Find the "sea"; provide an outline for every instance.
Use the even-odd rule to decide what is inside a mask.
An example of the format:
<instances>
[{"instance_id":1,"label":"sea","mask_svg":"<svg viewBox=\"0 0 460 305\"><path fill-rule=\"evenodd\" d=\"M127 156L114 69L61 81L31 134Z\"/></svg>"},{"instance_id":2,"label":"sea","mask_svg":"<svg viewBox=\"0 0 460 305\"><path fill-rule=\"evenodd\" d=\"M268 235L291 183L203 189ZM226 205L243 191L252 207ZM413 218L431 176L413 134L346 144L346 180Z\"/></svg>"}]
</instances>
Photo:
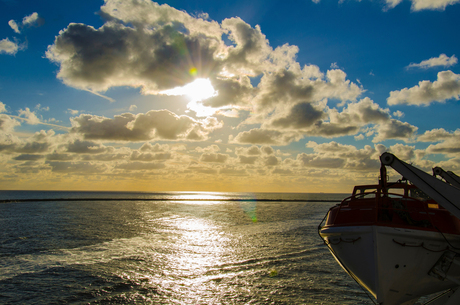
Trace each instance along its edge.
<instances>
[{"instance_id":1,"label":"sea","mask_svg":"<svg viewBox=\"0 0 460 305\"><path fill-rule=\"evenodd\" d=\"M318 235L318 226L330 207L338 203L350 194L224 193L180 192L157 193L106 192L16 191L0 191L0 304L354 304L374 304L371 298L338 265Z\"/></svg>"}]
</instances>

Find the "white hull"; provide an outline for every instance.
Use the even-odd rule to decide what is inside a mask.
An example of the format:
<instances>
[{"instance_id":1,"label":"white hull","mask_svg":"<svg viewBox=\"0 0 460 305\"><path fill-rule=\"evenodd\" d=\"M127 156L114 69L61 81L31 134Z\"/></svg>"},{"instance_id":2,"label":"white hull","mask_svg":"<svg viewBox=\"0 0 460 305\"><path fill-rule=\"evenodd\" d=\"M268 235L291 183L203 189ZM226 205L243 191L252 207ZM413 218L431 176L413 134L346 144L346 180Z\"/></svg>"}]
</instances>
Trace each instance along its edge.
<instances>
[{"instance_id":1,"label":"white hull","mask_svg":"<svg viewBox=\"0 0 460 305\"><path fill-rule=\"evenodd\" d=\"M428 274L431 269L449 246L442 234L435 232L430 232L419 230L379 226L343 226L341 227L323 227L320 233L329 245L331 252L344 269L372 294L380 305L397 305L405 303L410 304L415 301L421 296L430 294L458 286L450 281L442 281ZM460 236L444 234L453 246L460 247Z\"/></svg>"}]
</instances>

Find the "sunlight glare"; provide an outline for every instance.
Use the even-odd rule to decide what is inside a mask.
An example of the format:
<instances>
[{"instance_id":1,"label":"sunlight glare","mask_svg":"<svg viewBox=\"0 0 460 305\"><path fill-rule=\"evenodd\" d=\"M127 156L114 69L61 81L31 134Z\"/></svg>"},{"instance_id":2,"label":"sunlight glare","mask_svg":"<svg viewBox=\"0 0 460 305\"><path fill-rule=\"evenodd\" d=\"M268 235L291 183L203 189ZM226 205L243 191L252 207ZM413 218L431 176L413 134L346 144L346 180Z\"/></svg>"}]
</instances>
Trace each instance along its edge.
<instances>
[{"instance_id":1,"label":"sunlight glare","mask_svg":"<svg viewBox=\"0 0 460 305\"><path fill-rule=\"evenodd\" d=\"M192 82L182 87L178 87L168 90L163 91L160 93L167 95L173 95L177 96L181 95L186 96L193 102L200 101L217 95L217 92L212 85L210 79L198 78Z\"/></svg>"},{"instance_id":2,"label":"sunlight glare","mask_svg":"<svg viewBox=\"0 0 460 305\"><path fill-rule=\"evenodd\" d=\"M182 87L178 87L168 90L162 91L161 94L178 96L180 95L187 96L190 101L186 107L191 110L196 112L197 116L204 117L209 116L215 113L217 109L211 107L207 107L203 105L200 101L207 99L211 97L217 96L218 92L213 87L210 80L202 78L197 78L192 82Z\"/></svg>"}]
</instances>

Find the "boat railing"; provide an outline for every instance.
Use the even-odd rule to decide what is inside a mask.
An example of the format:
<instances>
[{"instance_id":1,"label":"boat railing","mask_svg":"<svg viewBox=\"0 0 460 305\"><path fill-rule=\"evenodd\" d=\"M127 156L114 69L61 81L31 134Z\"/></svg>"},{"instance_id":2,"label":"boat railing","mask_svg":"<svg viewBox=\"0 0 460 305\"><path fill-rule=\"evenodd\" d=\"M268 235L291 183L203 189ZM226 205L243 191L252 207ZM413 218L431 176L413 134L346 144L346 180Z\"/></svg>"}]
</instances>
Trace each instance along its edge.
<instances>
[{"instance_id":1,"label":"boat railing","mask_svg":"<svg viewBox=\"0 0 460 305\"><path fill-rule=\"evenodd\" d=\"M392 193L387 191L383 192L378 188L371 191L355 193L346 198L339 204L329 210L326 225L370 225L380 223L383 225L391 223L397 223L401 225L422 227L427 228L433 227L433 221L432 216L436 213L432 212L440 206L426 201L419 200L408 196L406 191L405 194Z\"/></svg>"}]
</instances>

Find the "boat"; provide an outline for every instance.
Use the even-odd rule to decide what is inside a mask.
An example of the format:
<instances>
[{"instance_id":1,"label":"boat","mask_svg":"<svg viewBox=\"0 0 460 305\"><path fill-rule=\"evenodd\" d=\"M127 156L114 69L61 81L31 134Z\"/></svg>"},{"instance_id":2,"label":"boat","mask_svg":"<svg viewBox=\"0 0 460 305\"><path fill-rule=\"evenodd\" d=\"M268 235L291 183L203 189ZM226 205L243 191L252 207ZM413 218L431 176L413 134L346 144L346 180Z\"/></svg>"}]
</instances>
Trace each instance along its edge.
<instances>
[{"instance_id":1,"label":"boat","mask_svg":"<svg viewBox=\"0 0 460 305\"><path fill-rule=\"evenodd\" d=\"M380 178L378 184L354 186L352 195L330 209L318 228L319 234L336 260L347 273L370 294L375 304L386 305L413 305L422 297L431 299L424 304L443 305L460 304L460 237L460 189L453 184L436 177L400 160L390 153L384 153L380 158L381 163ZM387 166L392 167L404 177L392 183L387 178ZM435 171L439 174L446 173L439 168ZM448 177L459 177L450 172Z\"/></svg>"}]
</instances>

